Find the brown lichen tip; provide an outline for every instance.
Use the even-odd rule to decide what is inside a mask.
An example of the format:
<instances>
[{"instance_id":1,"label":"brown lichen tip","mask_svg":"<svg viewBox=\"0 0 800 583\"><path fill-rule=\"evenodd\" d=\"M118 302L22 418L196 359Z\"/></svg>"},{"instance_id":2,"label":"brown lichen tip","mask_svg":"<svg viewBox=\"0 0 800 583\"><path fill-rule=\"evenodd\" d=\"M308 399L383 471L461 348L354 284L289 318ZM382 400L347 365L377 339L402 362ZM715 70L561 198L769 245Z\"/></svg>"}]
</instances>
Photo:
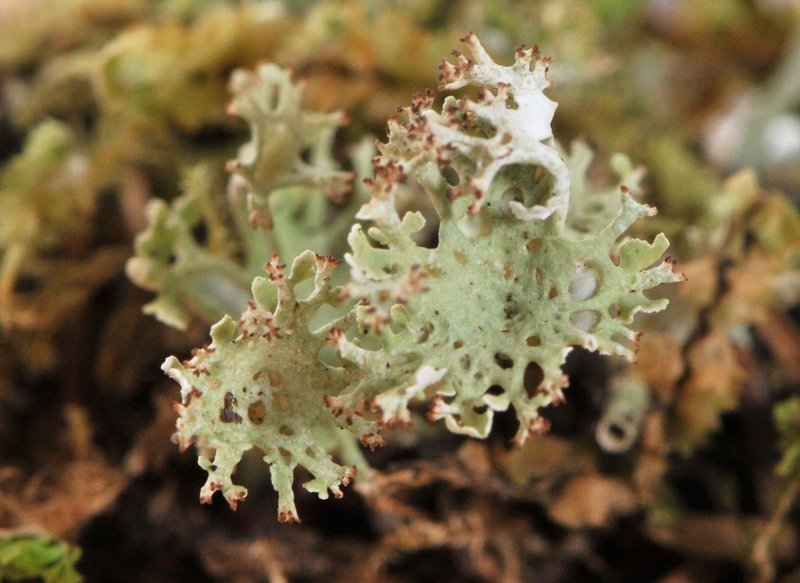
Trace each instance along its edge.
<instances>
[{"instance_id":1,"label":"brown lichen tip","mask_svg":"<svg viewBox=\"0 0 800 583\"><path fill-rule=\"evenodd\" d=\"M370 451L374 451L378 447L382 447L385 445L385 441L380 435L372 433L368 433L360 436L360 442L362 446L367 447Z\"/></svg>"},{"instance_id":2,"label":"brown lichen tip","mask_svg":"<svg viewBox=\"0 0 800 583\"><path fill-rule=\"evenodd\" d=\"M460 38L459 41L468 45L473 45L477 40L477 38L474 32L470 30L465 36Z\"/></svg>"},{"instance_id":3,"label":"brown lichen tip","mask_svg":"<svg viewBox=\"0 0 800 583\"><path fill-rule=\"evenodd\" d=\"M375 176L372 181L373 191L377 190L382 193L387 193L391 191L393 186L401 183L405 181L407 177L401 164L391 160L387 160L382 157L378 157L380 158L375 167Z\"/></svg>"},{"instance_id":4,"label":"brown lichen tip","mask_svg":"<svg viewBox=\"0 0 800 583\"><path fill-rule=\"evenodd\" d=\"M428 89L424 92L419 92L412 94L410 110L413 114L418 114L422 111L432 107L435 99L435 91ZM400 108L400 112L405 113L405 108Z\"/></svg>"},{"instance_id":5,"label":"brown lichen tip","mask_svg":"<svg viewBox=\"0 0 800 583\"><path fill-rule=\"evenodd\" d=\"M670 256L665 256L664 262L670 266L670 270L676 273L679 278L678 283L686 282L688 279L684 273L680 271L675 271L677 264L676 260Z\"/></svg>"},{"instance_id":6,"label":"brown lichen tip","mask_svg":"<svg viewBox=\"0 0 800 583\"><path fill-rule=\"evenodd\" d=\"M407 428L413 426L413 422L410 416L407 412L404 412L389 416L384 415L380 421L380 427L388 429L396 429ZM383 412L380 407L376 406L373 410L380 412Z\"/></svg>"},{"instance_id":7,"label":"brown lichen tip","mask_svg":"<svg viewBox=\"0 0 800 583\"><path fill-rule=\"evenodd\" d=\"M238 507L238 503L243 501L246 497L246 493L237 492L235 493L229 494L226 498L231 509L231 510L236 511Z\"/></svg>"},{"instance_id":8,"label":"brown lichen tip","mask_svg":"<svg viewBox=\"0 0 800 583\"><path fill-rule=\"evenodd\" d=\"M271 281L282 280L284 277L284 273L286 265L279 263L279 253L274 252L270 261L264 264L264 268L267 273L269 278Z\"/></svg>"},{"instance_id":9,"label":"brown lichen tip","mask_svg":"<svg viewBox=\"0 0 800 583\"><path fill-rule=\"evenodd\" d=\"M443 396L437 393L432 399L428 408L425 415L427 422L433 423L441 419L442 419L443 415L441 409L445 404Z\"/></svg>"},{"instance_id":10,"label":"brown lichen tip","mask_svg":"<svg viewBox=\"0 0 800 583\"><path fill-rule=\"evenodd\" d=\"M550 431L551 426L551 422L547 419L538 415L537 417L531 419L528 425L528 428L531 434L536 435L543 435ZM515 445L520 447L525 443L519 443L515 438Z\"/></svg>"},{"instance_id":11,"label":"brown lichen tip","mask_svg":"<svg viewBox=\"0 0 800 583\"><path fill-rule=\"evenodd\" d=\"M538 43L529 48L524 44L520 44L515 51L516 60L519 62L528 64L534 60L550 62L550 58L549 57L542 59Z\"/></svg>"},{"instance_id":12,"label":"brown lichen tip","mask_svg":"<svg viewBox=\"0 0 800 583\"><path fill-rule=\"evenodd\" d=\"M330 255L325 255L315 254L315 256L318 266L322 268L332 268L338 266L342 261Z\"/></svg>"},{"instance_id":13,"label":"brown lichen tip","mask_svg":"<svg viewBox=\"0 0 800 583\"><path fill-rule=\"evenodd\" d=\"M344 338L344 331L340 328L336 327L332 327L329 332L325 340L325 343L335 346L339 344L340 340Z\"/></svg>"},{"instance_id":14,"label":"brown lichen tip","mask_svg":"<svg viewBox=\"0 0 800 583\"><path fill-rule=\"evenodd\" d=\"M210 482L208 485L208 492L201 492L199 499L200 503L208 505L212 503L213 498L213 494L220 489L220 485L215 482Z\"/></svg>"},{"instance_id":15,"label":"brown lichen tip","mask_svg":"<svg viewBox=\"0 0 800 583\"><path fill-rule=\"evenodd\" d=\"M366 408L364 399L359 398L357 401L353 402L346 396L336 396L326 395L322 398L325 404L334 416L339 417L345 414L345 419L351 426L353 415L357 415L362 416Z\"/></svg>"},{"instance_id":16,"label":"brown lichen tip","mask_svg":"<svg viewBox=\"0 0 800 583\"><path fill-rule=\"evenodd\" d=\"M270 317L264 320L264 324L266 329L262 334L262 338L264 338L271 342L274 339L279 339L283 337L281 333L280 328L274 322L274 318Z\"/></svg>"},{"instance_id":17,"label":"brown lichen tip","mask_svg":"<svg viewBox=\"0 0 800 583\"><path fill-rule=\"evenodd\" d=\"M444 89L446 85L457 80L474 67L475 63L472 59L467 59L465 55L458 49L454 49L450 52L455 58L455 64L451 63L447 60L443 60L439 67L442 72L439 77L439 90ZM469 33L468 35L460 39L463 42L472 50L479 45L477 39L473 33Z\"/></svg>"},{"instance_id":18,"label":"brown lichen tip","mask_svg":"<svg viewBox=\"0 0 800 583\"><path fill-rule=\"evenodd\" d=\"M298 515L291 511L278 511L278 522L287 524L292 523L298 524L302 522Z\"/></svg>"}]
</instances>

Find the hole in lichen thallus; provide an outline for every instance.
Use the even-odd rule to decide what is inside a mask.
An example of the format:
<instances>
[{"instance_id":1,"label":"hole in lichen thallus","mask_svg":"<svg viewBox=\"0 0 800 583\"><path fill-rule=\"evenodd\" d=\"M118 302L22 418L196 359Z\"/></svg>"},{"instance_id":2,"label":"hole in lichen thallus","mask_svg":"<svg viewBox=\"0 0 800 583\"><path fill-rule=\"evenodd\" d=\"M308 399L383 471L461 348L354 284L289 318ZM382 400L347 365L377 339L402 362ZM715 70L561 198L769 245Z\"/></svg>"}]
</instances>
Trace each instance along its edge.
<instances>
[{"instance_id":1,"label":"hole in lichen thallus","mask_svg":"<svg viewBox=\"0 0 800 583\"><path fill-rule=\"evenodd\" d=\"M207 243L209 238L208 227L205 222L200 222L192 227L191 232L192 238L201 246Z\"/></svg>"},{"instance_id":2,"label":"hole in lichen thallus","mask_svg":"<svg viewBox=\"0 0 800 583\"><path fill-rule=\"evenodd\" d=\"M248 417L253 424L258 425L262 424L264 422L266 415L266 407L264 401L259 400L250 404L248 408Z\"/></svg>"},{"instance_id":3,"label":"hole in lichen thallus","mask_svg":"<svg viewBox=\"0 0 800 583\"><path fill-rule=\"evenodd\" d=\"M449 186L457 186L460 182L460 178L458 172L451 166L443 166L440 171L441 175Z\"/></svg>"},{"instance_id":4,"label":"hole in lichen thallus","mask_svg":"<svg viewBox=\"0 0 800 583\"><path fill-rule=\"evenodd\" d=\"M488 405L484 404L479 404L481 405L474 405L472 408L474 413L481 415L485 414L488 410Z\"/></svg>"},{"instance_id":5,"label":"hole in lichen thallus","mask_svg":"<svg viewBox=\"0 0 800 583\"><path fill-rule=\"evenodd\" d=\"M588 299L594 296L598 288L599 283L597 274L593 268L587 265L578 265L569 286L569 295L572 300L583 301Z\"/></svg>"},{"instance_id":6,"label":"hole in lichen thallus","mask_svg":"<svg viewBox=\"0 0 800 583\"><path fill-rule=\"evenodd\" d=\"M570 314L570 323L580 330L589 333L593 331L600 321L601 315L599 311L595 310L579 310Z\"/></svg>"},{"instance_id":7,"label":"hole in lichen thallus","mask_svg":"<svg viewBox=\"0 0 800 583\"><path fill-rule=\"evenodd\" d=\"M513 359L509 356L503 353L498 352L494 355L494 359L498 366L503 369L508 369L512 368L514 364Z\"/></svg>"},{"instance_id":8,"label":"hole in lichen thallus","mask_svg":"<svg viewBox=\"0 0 800 583\"><path fill-rule=\"evenodd\" d=\"M538 363L531 361L526 367L523 378L523 384L528 398L531 399L537 394L538 390L544 379L544 371Z\"/></svg>"}]
</instances>

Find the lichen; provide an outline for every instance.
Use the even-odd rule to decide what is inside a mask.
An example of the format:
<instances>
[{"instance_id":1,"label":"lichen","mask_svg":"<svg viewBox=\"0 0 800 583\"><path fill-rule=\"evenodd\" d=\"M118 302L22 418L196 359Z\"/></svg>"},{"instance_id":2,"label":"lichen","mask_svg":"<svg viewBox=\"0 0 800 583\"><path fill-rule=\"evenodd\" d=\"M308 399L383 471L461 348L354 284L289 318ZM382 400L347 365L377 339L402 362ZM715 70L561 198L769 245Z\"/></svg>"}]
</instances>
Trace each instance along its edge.
<instances>
[{"instance_id":1,"label":"lichen","mask_svg":"<svg viewBox=\"0 0 800 583\"><path fill-rule=\"evenodd\" d=\"M532 432L542 432L547 426L538 409L561 402L568 381L561 367L574 346L634 360L638 335L629 327L636 313L663 310L667 301L648 299L643 292L660 284L680 281L669 260L660 260L669 243L662 234L651 243L622 236L637 219L653 215L656 210L636 202L624 188L617 194L620 209L605 223L579 233L566 226L570 200L570 173L553 140L549 125L556 105L544 96L548 62L533 49L518 49L514 66L505 67L492 63L473 34L465 38L475 60L458 55L456 66L444 62L440 88L448 91L471 83L480 86L478 102L446 96L441 114L434 110L432 95L419 96L389 124L389 142L380 146L372 199L357 216L374 224L366 232L357 224L350 234L351 296L360 299L359 320L364 330L385 339L386 348L359 356L369 367L390 367L368 375L363 382L335 400L342 409L381 408L385 422L408 421L407 402L433 386L432 419L444 419L449 430L483 438L490 432L494 413L513 406L520 424L515 441L521 445ZM411 235L424 225L420 214L397 215L393 196L405 179L415 178L432 198L440 220L437 246L433 250L415 244ZM343 356L354 351L341 339Z\"/></svg>"},{"instance_id":2,"label":"lichen","mask_svg":"<svg viewBox=\"0 0 800 583\"><path fill-rule=\"evenodd\" d=\"M579 205L570 224L571 171L586 172L586 155L578 149L568 165L550 131L556 104L544 95L548 62L534 49L518 48L512 67L494 64L473 34L465 39L473 59L456 52L456 64L443 63L440 89L447 91L477 84L478 100L446 96L441 112L434 108L434 93L418 95L389 122L388 141L379 145L374 178L368 180L372 198L359 211L348 238L350 282L338 291L327 284L334 262L307 252L299 256L286 280L275 259L268 264L269 279L257 279L253 289L255 299L237 324L228 316L212 328L212 344L183 364L171 357L162 368L183 387L177 437L184 448L193 442L216 451L213 461L202 455L199 462L210 474L200 496L206 503L218 488L234 507L246 491L232 482L231 473L245 451L255 446L264 451L279 497L279 519L297 520L291 489L295 465L303 465L316 477L304 486L324 497L350 480L352 469L333 460L330 442L321 433L345 430L372 446L381 443L380 427L410 423L412 399L429 400L429 419L444 419L448 430L476 437L488 436L495 413L513 407L518 419L517 445L549 427L539 409L563 401L568 380L561 367L574 346L634 360L639 334L630 327L636 313L664 310L667 300L648 298L644 292L661 284L682 280L669 259L661 259L669 243L662 234L650 242L624 236L630 225L656 211L634 200L626 186L602 199L614 199L600 216L591 218L585 185L579 186ZM437 244L430 248L414 239L426 222L419 211L399 212L397 194L413 179L429 197L439 219ZM352 308L311 332L310 322L323 303ZM304 301L296 297L295 286L315 273L315 290ZM625 159L617 159L618 174L637 182L641 174ZM245 158L276 147L255 141L245 149ZM270 224L271 215L257 215L266 205L255 204L256 224ZM297 155L287 145L290 175ZM334 346L334 354L322 354L326 343Z\"/></svg>"},{"instance_id":3,"label":"lichen","mask_svg":"<svg viewBox=\"0 0 800 583\"><path fill-rule=\"evenodd\" d=\"M339 289L329 286L330 275L337 262L333 258L306 252L295 260L288 276L275 257L267 266L269 278L257 278L253 285L254 299L238 323L227 315L212 328L210 345L195 351L191 359L182 363L174 357L167 359L161 368L182 386L176 437L183 450L194 442L201 448L214 448L213 460L201 454L198 462L210 474L201 492L201 501L209 503L214 492L220 490L233 508L246 496L246 489L233 483L231 475L244 452L254 447L258 448L271 468L272 482L280 497L278 517L282 522L299 521L292 490L294 468L300 464L314 476L303 487L325 499L330 491L337 497L341 496L340 486L347 484L355 472L354 468L336 463L330 454L339 432L348 431L370 446L378 443L377 428L361 418L336 417L326 405L325 396L336 395L360 373L349 368L323 363L319 354L344 323L335 320L313 331L309 329L311 320L322 304L339 304ZM295 286L308 279L314 279L314 291L304 299L296 297Z\"/></svg>"}]
</instances>

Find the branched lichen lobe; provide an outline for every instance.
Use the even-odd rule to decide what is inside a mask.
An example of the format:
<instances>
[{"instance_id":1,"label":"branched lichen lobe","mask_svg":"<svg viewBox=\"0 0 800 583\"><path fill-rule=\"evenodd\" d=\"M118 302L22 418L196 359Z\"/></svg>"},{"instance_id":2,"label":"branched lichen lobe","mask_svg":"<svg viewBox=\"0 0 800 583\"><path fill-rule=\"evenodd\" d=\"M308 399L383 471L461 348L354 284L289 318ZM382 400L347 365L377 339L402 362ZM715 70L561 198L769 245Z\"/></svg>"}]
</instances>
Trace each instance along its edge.
<instances>
[{"instance_id":1,"label":"branched lichen lobe","mask_svg":"<svg viewBox=\"0 0 800 583\"><path fill-rule=\"evenodd\" d=\"M450 90L473 84L480 88L478 101L446 97L441 113L434 111L432 94L419 95L389 123L389 141L379 145L372 199L357 216L373 223L367 231L357 224L350 233L351 296L367 301L357 312L360 325L384 339L385 347L372 353L340 343L342 354L370 370L363 380L335 400L343 410L375 406L383 412L383 423L408 422L410 398L434 396L429 418L445 420L449 430L483 438L491 429L493 414L513 406L521 425L515 439L518 444L547 427L537 410L562 401L567 379L560 367L574 345L634 360L638 335L628 327L637 312L663 310L666 300L649 300L643 292L662 283L680 281L669 260L659 261L668 244L662 234L652 243L621 238L636 220L654 214L656 210L636 202L624 188L618 193L619 209L595 228L577 232L566 223L570 205L570 173L549 128L556 105L544 95L548 62L534 49L519 49L512 67L496 65L472 34L465 38L473 59L456 52L456 64L443 63L440 88ZM411 236L425 224L419 213L398 214L394 198L406 177L414 177L432 199L440 220L438 245L434 250L418 246Z\"/></svg>"}]
</instances>

